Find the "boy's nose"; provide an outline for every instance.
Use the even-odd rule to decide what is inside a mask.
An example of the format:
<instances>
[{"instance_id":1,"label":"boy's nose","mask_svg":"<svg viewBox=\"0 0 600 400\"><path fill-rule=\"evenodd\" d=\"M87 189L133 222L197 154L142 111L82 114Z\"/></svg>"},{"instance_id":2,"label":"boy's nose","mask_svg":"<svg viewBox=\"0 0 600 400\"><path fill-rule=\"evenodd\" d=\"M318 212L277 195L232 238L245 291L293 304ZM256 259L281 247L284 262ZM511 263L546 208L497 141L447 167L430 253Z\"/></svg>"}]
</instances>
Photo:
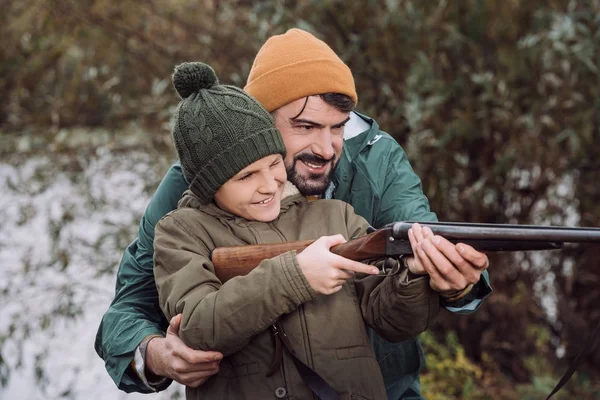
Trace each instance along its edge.
<instances>
[{"instance_id":1,"label":"boy's nose","mask_svg":"<svg viewBox=\"0 0 600 400\"><path fill-rule=\"evenodd\" d=\"M261 193L273 193L277 191L278 185L274 175L270 172L265 172L263 175L262 183L259 189Z\"/></svg>"}]
</instances>

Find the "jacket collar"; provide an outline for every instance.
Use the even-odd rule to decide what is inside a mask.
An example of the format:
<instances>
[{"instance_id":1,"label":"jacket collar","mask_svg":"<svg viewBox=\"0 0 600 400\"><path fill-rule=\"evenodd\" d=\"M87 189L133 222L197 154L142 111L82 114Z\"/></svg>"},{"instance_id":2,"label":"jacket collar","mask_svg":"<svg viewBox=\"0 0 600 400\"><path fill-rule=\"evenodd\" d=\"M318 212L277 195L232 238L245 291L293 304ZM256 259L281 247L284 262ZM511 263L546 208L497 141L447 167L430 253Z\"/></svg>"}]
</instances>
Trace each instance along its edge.
<instances>
[{"instance_id":1,"label":"jacket collar","mask_svg":"<svg viewBox=\"0 0 600 400\"><path fill-rule=\"evenodd\" d=\"M365 148L371 144L376 138L379 133L379 127L376 121L369 117L354 111L357 116L369 124L370 128L366 131L349 139L344 141L342 157L345 157L350 162Z\"/></svg>"},{"instance_id":2,"label":"jacket collar","mask_svg":"<svg viewBox=\"0 0 600 400\"><path fill-rule=\"evenodd\" d=\"M349 139L344 141L344 145L342 155L332 178L331 196L340 199L345 199L349 192L354 173L353 163L358 156L363 150L377 142L381 136L377 122L370 118L357 112L353 112L359 117L369 124L370 128L366 131Z\"/></svg>"}]
</instances>

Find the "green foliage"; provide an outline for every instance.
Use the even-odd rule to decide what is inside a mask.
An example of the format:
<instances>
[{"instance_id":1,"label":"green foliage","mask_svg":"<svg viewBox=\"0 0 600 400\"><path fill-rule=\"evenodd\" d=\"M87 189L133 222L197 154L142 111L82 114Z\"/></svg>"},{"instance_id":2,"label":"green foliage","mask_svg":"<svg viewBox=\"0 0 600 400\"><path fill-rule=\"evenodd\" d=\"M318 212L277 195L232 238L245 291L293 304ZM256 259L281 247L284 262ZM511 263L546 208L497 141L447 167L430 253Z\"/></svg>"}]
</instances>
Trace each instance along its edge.
<instances>
[{"instance_id":1,"label":"green foliage","mask_svg":"<svg viewBox=\"0 0 600 400\"><path fill-rule=\"evenodd\" d=\"M239 72L246 75L257 47L252 47L237 28L245 18L244 7L230 4L199 0L169 2L130 0L116 3L104 0L95 0L84 3L72 0L25 0L21 2L5 2L3 15L2 36L6 45L0 53L0 72L3 77L0 88L11 99L0 107L0 124L21 130L31 122L56 129L73 125L115 127L131 120L144 120L149 124L163 123L168 120L170 108L176 101L175 92L166 89L170 86L170 75L175 64L183 61L203 59L220 66L219 73L226 81L228 76L236 85L244 84Z\"/></svg>"},{"instance_id":2,"label":"green foliage","mask_svg":"<svg viewBox=\"0 0 600 400\"><path fill-rule=\"evenodd\" d=\"M433 400L476 399L485 399L484 393L480 384L483 374L481 368L466 357L464 349L460 344L454 331L447 333L443 342L438 342L433 334L426 332L420 336L421 342L425 351L427 370L422 374L421 379L423 394L426 398Z\"/></svg>"}]
</instances>

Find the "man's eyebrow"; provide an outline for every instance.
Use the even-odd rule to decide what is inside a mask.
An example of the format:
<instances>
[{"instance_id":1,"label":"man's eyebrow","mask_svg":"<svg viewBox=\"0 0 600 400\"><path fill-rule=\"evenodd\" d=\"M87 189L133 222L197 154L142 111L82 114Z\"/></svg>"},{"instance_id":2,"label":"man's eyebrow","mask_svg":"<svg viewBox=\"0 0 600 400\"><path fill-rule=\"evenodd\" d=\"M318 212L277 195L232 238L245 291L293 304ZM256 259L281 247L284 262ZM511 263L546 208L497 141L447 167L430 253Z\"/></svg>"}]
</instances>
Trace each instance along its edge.
<instances>
[{"instance_id":1,"label":"man's eyebrow","mask_svg":"<svg viewBox=\"0 0 600 400\"><path fill-rule=\"evenodd\" d=\"M325 126L324 125L310 120L302 119L292 119L291 121L295 124L308 124L317 127L321 128ZM350 117L347 117L346 119L334 125L332 125L332 128L338 128L344 126L350 119Z\"/></svg>"},{"instance_id":2,"label":"man's eyebrow","mask_svg":"<svg viewBox=\"0 0 600 400\"><path fill-rule=\"evenodd\" d=\"M348 116L345 120L339 123L332 126L334 128L338 128L343 126L350 120L350 116Z\"/></svg>"},{"instance_id":3,"label":"man's eyebrow","mask_svg":"<svg viewBox=\"0 0 600 400\"><path fill-rule=\"evenodd\" d=\"M297 119L291 119L291 122L295 124L307 124L312 125L318 127L323 127L323 125L313 121L304 119L300 119L296 118Z\"/></svg>"}]
</instances>

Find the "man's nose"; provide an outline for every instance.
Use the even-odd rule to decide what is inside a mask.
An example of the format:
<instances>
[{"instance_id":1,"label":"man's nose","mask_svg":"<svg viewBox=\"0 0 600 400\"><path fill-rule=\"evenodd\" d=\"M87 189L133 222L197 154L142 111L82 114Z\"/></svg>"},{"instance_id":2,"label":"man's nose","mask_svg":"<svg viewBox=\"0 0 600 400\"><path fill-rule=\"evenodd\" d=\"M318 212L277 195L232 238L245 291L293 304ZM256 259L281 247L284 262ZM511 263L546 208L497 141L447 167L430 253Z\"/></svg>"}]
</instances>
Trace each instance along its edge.
<instances>
[{"instance_id":1,"label":"man's nose","mask_svg":"<svg viewBox=\"0 0 600 400\"><path fill-rule=\"evenodd\" d=\"M324 159L329 160L333 158L335 154L335 150L333 146L333 137L329 129L324 129L318 133L318 135L311 149L313 153L323 158Z\"/></svg>"}]
</instances>

